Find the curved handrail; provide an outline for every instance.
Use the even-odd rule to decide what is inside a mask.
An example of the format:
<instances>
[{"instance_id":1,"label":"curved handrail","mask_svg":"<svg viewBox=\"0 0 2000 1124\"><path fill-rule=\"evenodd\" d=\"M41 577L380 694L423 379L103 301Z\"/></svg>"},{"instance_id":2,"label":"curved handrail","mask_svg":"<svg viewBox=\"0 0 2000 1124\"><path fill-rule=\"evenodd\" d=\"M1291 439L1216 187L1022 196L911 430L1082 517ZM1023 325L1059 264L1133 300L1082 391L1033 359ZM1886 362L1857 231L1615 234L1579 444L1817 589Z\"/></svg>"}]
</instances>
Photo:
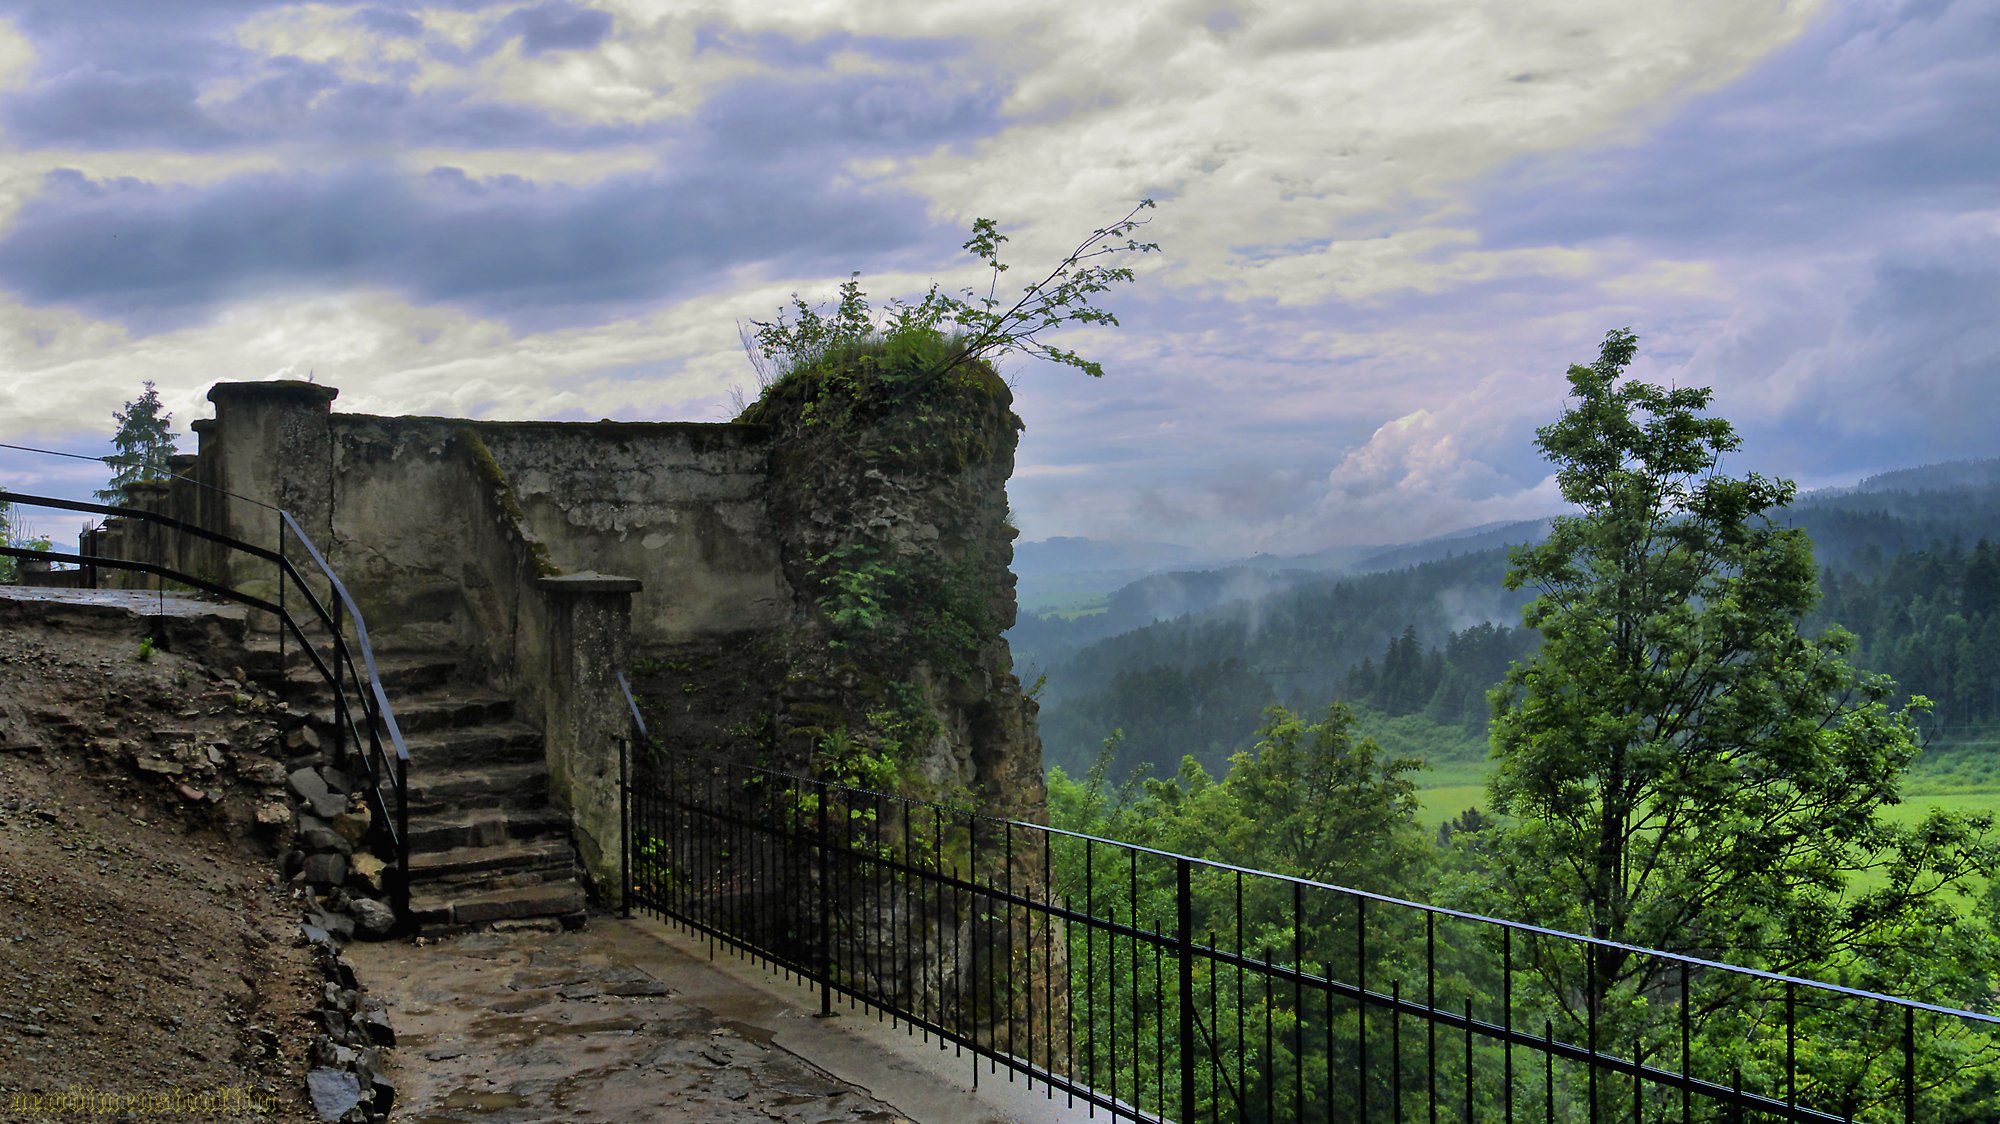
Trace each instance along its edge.
<instances>
[{"instance_id":1,"label":"curved handrail","mask_svg":"<svg viewBox=\"0 0 2000 1124\"><path fill-rule=\"evenodd\" d=\"M381 717L400 761L408 761L409 755L401 731L381 685L369 635L361 610L328 562L288 511L279 510L282 520L316 564L352 620L363 663L367 671L367 682L381 709Z\"/></svg>"},{"instance_id":2,"label":"curved handrail","mask_svg":"<svg viewBox=\"0 0 2000 1124\"><path fill-rule=\"evenodd\" d=\"M319 677L335 692L336 720L352 738L366 768L373 807L381 815L403 875L396 887L397 916L408 914L409 850L407 774L410 753L381 683L365 621L358 605L322 554L288 511L280 510L280 548L286 531L294 534L335 595L334 611L344 609L354 625L363 663L357 668L336 612L325 607L284 551L264 548L158 512L0 490L0 501L145 521L273 563L279 568L281 602L275 602L154 563L0 546L0 555L150 573L276 615L284 631L297 639ZM331 637L333 666L328 666L281 600L287 576L304 597L314 616ZM352 724L344 679L351 674L356 687L367 686L360 701L367 728L367 751L361 751L364 739ZM395 797L394 820L382 787L386 778ZM382 736L386 734L394 759L384 752Z\"/></svg>"}]
</instances>

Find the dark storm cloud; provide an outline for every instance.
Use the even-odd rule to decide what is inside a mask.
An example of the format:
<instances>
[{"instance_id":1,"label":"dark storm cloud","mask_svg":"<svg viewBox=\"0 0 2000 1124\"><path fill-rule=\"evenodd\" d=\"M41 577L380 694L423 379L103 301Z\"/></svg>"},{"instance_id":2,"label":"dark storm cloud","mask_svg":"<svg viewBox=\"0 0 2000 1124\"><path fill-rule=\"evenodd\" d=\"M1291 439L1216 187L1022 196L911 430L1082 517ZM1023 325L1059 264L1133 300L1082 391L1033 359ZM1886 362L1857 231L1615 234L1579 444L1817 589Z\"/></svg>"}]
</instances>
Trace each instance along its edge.
<instances>
[{"instance_id":1,"label":"dark storm cloud","mask_svg":"<svg viewBox=\"0 0 2000 1124\"><path fill-rule=\"evenodd\" d=\"M1533 158L1490 182L1475 200L1485 247L1586 243L1604 237L1671 242L1677 255L1798 246L1860 235L1915 209L1963 210L1991 206L2000 172L2000 78L2000 9L1985 0L1957 0L1887 12L1855 6L1838 11L1743 80L1693 102L1643 138L1626 138L1594 151Z\"/></svg>"},{"instance_id":2,"label":"dark storm cloud","mask_svg":"<svg viewBox=\"0 0 2000 1124\"><path fill-rule=\"evenodd\" d=\"M356 14L355 19L364 27L379 34L407 37L415 37L422 34L424 25L420 19L408 13L380 7L364 9Z\"/></svg>"},{"instance_id":3,"label":"dark storm cloud","mask_svg":"<svg viewBox=\"0 0 2000 1124\"><path fill-rule=\"evenodd\" d=\"M1748 438L1804 471L1830 474L1993 455L1994 433L2000 432L2000 317L2000 233L1960 237L1922 252L1899 253L1873 264L1848 301L1817 310L1806 300L1773 305L1720 347L1697 358L1695 367L1721 386L1746 377L1756 381L1802 363L1813 372L1768 418L1753 418L1745 427Z\"/></svg>"},{"instance_id":4,"label":"dark storm cloud","mask_svg":"<svg viewBox=\"0 0 2000 1124\"><path fill-rule=\"evenodd\" d=\"M0 283L33 304L66 304L146 330L186 323L231 297L278 288L320 290L355 285L385 285L420 301L458 303L532 328L601 321L641 303L702 289L720 270L783 259L787 268L836 268L900 248L923 230L920 204L902 196L828 193L762 174L762 169L694 168L676 173L627 174L583 187L532 184L512 177L482 180L445 168L419 182L385 169L357 169L335 176L264 174L239 176L218 184L165 189L133 180L92 181L74 172L54 172L0 242Z\"/></svg>"},{"instance_id":5,"label":"dark storm cloud","mask_svg":"<svg viewBox=\"0 0 2000 1124\"><path fill-rule=\"evenodd\" d=\"M965 89L917 76L853 76L774 82L768 79L730 84L709 97L701 112L701 129L711 149L720 151L800 153L807 150L837 150L846 154L884 154L923 151L988 135L1000 127L999 106L1004 92L992 87Z\"/></svg>"},{"instance_id":6,"label":"dark storm cloud","mask_svg":"<svg viewBox=\"0 0 2000 1124\"><path fill-rule=\"evenodd\" d=\"M155 148L204 151L272 143L581 149L656 139L661 127L584 125L543 110L489 101L448 90L415 91L394 83L415 76L414 63L389 72L390 82L344 78L333 68L287 56L270 58L236 45L228 31L257 9L280 4L247 0L192 0L170 4L107 1L81 9L73 1L28 3L13 20L33 41L38 59L29 86L0 100L0 128L15 145L90 149ZM595 47L614 29L610 14L554 1L503 16L477 56L517 40L526 54ZM422 23L397 5L356 5L352 20L381 34L421 35ZM245 83L243 91L225 100L200 100L204 89L221 78Z\"/></svg>"},{"instance_id":7,"label":"dark storm cloud","mask_svg":"<svg viewBox=\"0 0 2000 1124\"><path fill-rule=\"evenodd\" d=\"M547 51L568 50L585 50L595 47L611 32L614 20L609 13L599 10L579 7L564 0L551 1L515 11L503 18L495 32L502 41L519 37L522 54L532 57Z\"/></svg>"},{"instance_id":8,"label":"dark storm cloud","mask_svg":"<svg viewBox=\"0 0 2000 1124\"><path fill-rule=\"evenodd\" d=\"M346 76L334 67L293 57L232 59L239 82L230 98L199 100L200 80L185 67L131 74L83 67L49 76L0 107L12 139L43 145L209 149L281 143L335 157L334 170L247 174L209 183L162 187L130 179L97 181L70 170L52 173L0 238L0 283L31 304L73 306L144 332L187 324L243 293L380 284L420 301L457 304L531 328L606 321L639 306L709 287L717 273L760 262L788 272L878 268L929 231L924 202L907 193L841 184L836 171L855 158L909 153L967 141L997 129L1001 95L942 72L957 48L943 47L889 75L808 74L727 84L711 92L691 121L629 126L583 126L536 108ZM415 176L390 155L401 148L582 150L648 144L659 154L656 168L584 184L539 184L513 177L477 178L450 167ZM610 22L572 3L521 9L502 20L494 34L533 51L588 48L613 30ZM354 18L399 33L419 31L394 6L360 7ZM760 40L711 49L777 50L790 41Z\"/></svg>"},{"instance_id":9,"label":"dark storm cloud","mask_svg":"<svg viewBox=\"0 0 2000 1124\"><path fill-rule=\"evenodd\" d=\"M283 56L261 64L256 80L230 100L201 105L196 83L180 75L140 75L91 69L74 71L0 102L0 118L13 142L30 146L111 149L139 147L205 151L278 142L327 145L587 149L660 139L668 129L658 125L580 125L538 108L483 100L450 90L414 92L400 85L345 79L326 65Z\"/></svg>"},{"instance_id":10,"label":"dark storm cloud","mask_svg":"<svg viewBox=\"0 0 2000 1124\"><path fill-rule=\"evenodd\" d=\"M94 70L75 71L8 102L5 115L8 135L14 142L37 146L138 147L167 147L188 150L208 150L239 141L239 135L215 120L197 104L198 88L186 78L166 75L137 76Z\"/></svg>"}]
</instances>

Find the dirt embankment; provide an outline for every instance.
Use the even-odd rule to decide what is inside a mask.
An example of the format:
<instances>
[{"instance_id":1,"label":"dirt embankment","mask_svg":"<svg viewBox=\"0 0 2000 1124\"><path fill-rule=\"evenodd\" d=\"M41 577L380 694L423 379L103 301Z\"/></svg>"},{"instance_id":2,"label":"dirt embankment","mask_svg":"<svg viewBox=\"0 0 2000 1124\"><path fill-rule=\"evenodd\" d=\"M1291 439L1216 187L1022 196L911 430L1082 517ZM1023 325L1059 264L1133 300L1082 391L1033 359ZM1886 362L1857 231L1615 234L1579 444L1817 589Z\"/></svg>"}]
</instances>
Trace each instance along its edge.
<instances>
[{"instance_id":1,"label":"dirt embankment","mask_svg":"<svg viewBox=\"0 0 2000 1124\"><path fill-rule=\"evenodd\" d=\"M280 713L271 699L224 670L142 647L135 638L24 624L17 619L0 625L0 1120L100 1119L317 1120L305 1094L306 1050L322 978L299 939L298 903L276 877L270 840L259 835L257 811L281 796Z\"/></svg>"}]
</instances>

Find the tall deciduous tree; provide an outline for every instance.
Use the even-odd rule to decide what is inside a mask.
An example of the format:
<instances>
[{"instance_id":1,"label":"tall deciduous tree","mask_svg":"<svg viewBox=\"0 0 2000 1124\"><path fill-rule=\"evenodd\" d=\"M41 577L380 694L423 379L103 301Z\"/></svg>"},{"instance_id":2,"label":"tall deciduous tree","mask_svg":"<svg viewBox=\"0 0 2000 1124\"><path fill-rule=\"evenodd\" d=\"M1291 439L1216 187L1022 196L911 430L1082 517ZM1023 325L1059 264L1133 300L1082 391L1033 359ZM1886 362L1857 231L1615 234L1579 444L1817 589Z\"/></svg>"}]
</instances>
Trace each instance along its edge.
<instances>
[{"instance_id":1,"label":"tall deciduous tree","mask_svg":"<svg viewBox=\"0 0 2000 1124\"><path fill-rule=\"evenodd\" d=\"M1962 919L1954 898L1991 867L1990 818L1935 813L1916 829L1898 829L1878 813L1898 801L1898 779L1919 751L1912 708L1889 710L1894 684L1848 665L1853 636L1835 627L1806 636L1799 623L1819 598L1811 545L1803 532L1775 524L1766 513L1793 499L1791 482L1720 471L1739 439L1727 420L1708 414L1708 388L1665 388L1625 378L1637 338L1614 330L1593 365L1570 367L1571 407L1536 436L1576 514L1557 519L1546 542L1514 551L1508 585L1538 591L1523 618L1542 633L1542 647L1494 692L1492 801L1501 818L1486 834L1504 907L1524 920L1620 942L1879 988L1944 1003L1979 1003L1990 986L1991 937ZM1602 1028L1667 991L1669 964L1607 948L1594 958L1540 957L1547 995L1580 1025L1594 1015Z\"/></svg>"},{"instance_id":2,"label":"tall deciduous tree","mask_svg":"<svg viewBox=\"0 0 2000 1124\"><path fill-rule=\"evenodd\" d=\"M113 416L119 427L112 441L118 452L104 459L114 470L108 487L95 493L103 502L117 504L127 502L127 485L141 480L165 479L169 474L168 458L175 453L175 438L170 428L171 414L164 409L153 382L147 380L141 397L127 402Z\"/></svg>"}]
</instances>

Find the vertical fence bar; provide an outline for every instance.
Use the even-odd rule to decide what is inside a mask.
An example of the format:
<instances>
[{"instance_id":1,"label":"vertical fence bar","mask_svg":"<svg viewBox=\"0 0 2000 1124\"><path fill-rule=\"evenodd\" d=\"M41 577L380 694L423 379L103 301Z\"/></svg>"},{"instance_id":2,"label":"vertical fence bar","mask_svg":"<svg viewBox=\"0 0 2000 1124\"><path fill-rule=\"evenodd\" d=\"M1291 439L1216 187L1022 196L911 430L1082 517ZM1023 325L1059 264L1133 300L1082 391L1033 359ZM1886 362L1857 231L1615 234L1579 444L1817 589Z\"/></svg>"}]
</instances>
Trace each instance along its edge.
<instances>
[{"instance_id":1,"label":"vertical fence bar","mask_svg":"<svg viewBox=\"0 0 2000 1124\"><path fill-rule=\"evenodd\" d=\"M277 513L277 554L279 558L277 570L280 617L278 624L278 640L279 662L277 673L281 685L285 682L287 666L286 623L288 616L286 608L286 570L284 562L286 531L283 512Z\"/></svg>"},{"instance_id":2,"label":"vertical fence bar","mask_svg":"<svg viewBox=\"0 0 2000 1124\"><path fill-rule=\"evenodd\" d=\"M1904 1115L1906 1124L1912 1124L1916 1119L1915 1027L1915 1007L1904 1006L1903 1049L1903 1071Z\"/></svg>"},{"instance_id":3,"label":"vertical fence bar","mask_svg":"<svg viewBox=\"0 0 2000 1124\"><path fill-rule=\"evenodd\" d=\"M1303 1117L1304 1039L1304 1015L1303 982L1304 975L1303 944L1304 912L1302 883L1293 882L1293 926L1294 1011L1295 1016L1293 1030L1294 1078L1293 1119L1297 1120Z\"/></svg>"},{"instance_id":4,"label":"vertical fence bar","mask_svg":"<svg viewBox=\"0 0 2000 1124\"><path fill-rule=\"evenodd\" d=\"M1436 914L1425 911L1425 959L1426 985L1425 1004L1427 1011L1425 1026L1426 1034L1426 1099L1429 1124L1437 1124L1436 1043L1436 970L1435 961L1436 941L1435 936Z\"/></svg>"},{"instance_id":5,"label":"vertical fence bar","mask_svg":"<svg viewBox=\"0 0 2000 1124\"><path fill-rule=\"evenodd\" d=\"M1192 1124L1195 1118L1195 1039L1194 958L1192 944L1192 928L1193 922L1190 859L1182 856L1176 860L1176 925L1175 934L1178 958L1180 1016L1178 1030L1180 1097L1180 1120Z\"/></svg>"},{"instance_id":6,"label":"vertical fence bar","mask_svg":"<svg viewBox=\"0 0 2000 1124\"><path fill-rule=\"evenodd\" d=\"M343 604L330 590L329 596L332 627L332 649L331 656L335 681L334 688L335 728L332 760L337 765L345 761L348 729L348 709L344 682L345 650L342 620Z\"/></svg>"},{"instance_id":7,"label":"vertical fence bar","mask_svg":"<svg viewBox=\"0 0 2000 1124\"><path fill-rule=\"evenodd\" d=\"M1366 956L1366 898L1356 897L1356 956L1357 1076L1359 1116L1365 1120L1368 1115L1369 1096L1368 1067Z\"/></svg>"},{"instance_id":8,"label":"vertical fence bar","mask_svg":"<svg viewBox=\"0 0 2000 1124\"><path fill-rule=\"evenodd\" d=\"M1006 982L1007 1037L1006 1050L1011 1054L1016 1050L1014 1007L1014 918L1013 889L1013 821L1009 820L1004 823L1003 850L1005 902L1001 912L1006 940L1005 978ZM1014 1080L1014 1069L1009 1067L1008 1078L1010 1085Z\"/></svg>"},{"instance_id":9,"label":"vertical fence bar","mask_svg":"<svg viewBox=\"0 0 2000 1124\"><path fill-rule=\"evenodd\" d=\"M827 804L831 796L823 781L816 784L817 806L817 859L820 907L819 911L822 970L820 1018L833 1018L832 991L835 968L831 892L830 841Z\"/></svg>"},{"instance_id":10,"label":"vertical fence bar","mask_svg":"<svg viewBox=\"0 0 2000 1124\"><path fill-rule=\"evenodd\" d=\"M1511 928L1502 928L1502 1015L1503 1043L1503 1099L1504 1119L1511 1124L1514 1118L1514 1076L1513 1059L1512 980L1513 976Z\"/></svg>"},{"instance_id":11,"label":"vertical fence bar","mask_svg":"<svg viewBox=\"0 0 2000 1124\"><path fill-rule=\"evenodd\" d=\"M1594 1124L1599 1118L1598 1073L1598 1010L1601 998L1598 991L1597 964L1597 946L1587 944L1584 949L1586 968L1586 988L1584 993L1587 1021L1587 1045L1588 1057L1587 1070L1588 1119Z\"/></svg>"},{"instance_id":12,"label":"vertical fence bar","mask_svg":"<svg viewBox=\"0 0 2000 1124\"><path fill-rule=\"evenodd\" d=\"M1140 1037L1141 981L1141 948L1138 934L1140 930L1138 906L1137 850L1128 851L1130 878L1130 895L1128 899L1128 914L1134 934L1131 943L1131 979L1130 1000L1133 1013L1129 1047L1134 1063L1130 1101L1136 1107L1142 1105L1144 1088L1142 1048Z\"/></svg>"},{"instance_id":13,"label":"vertical fence bar","mask_svg":"<svg viewBox=\"0 0 2000 1124\"><path fill-rule=\"evenodd\" d=\"M1692 1082L1694 1071L1691 1056L1691 1020L1689 986L1690 965L1683 961L1680 966L1679 1001L1680 1059L1683 1079L1680 1086L1681 1116L1682 1124L1691 1124Z\"/></svg>"},{"instance_id":14,"label":"vertical fence bar","mask_svg":"<svg viewBox=\"0 0 2000 1124\"><path fill-rule=\"evenodd\" d=\"M1788 1108L1796 1108L1796 1004L1795 985L1788 979L1785 984L1785 1008L1786 1030L1785 1053L1786 1075L1786 1103Z\"/></svg>"},{"instance_id":15,"label":"vertical fence bar","mask_svg":"<svg viewBox=\"0 0 2000 1124\"><path fill-rule=\"evenodd\" d=\"M1555 1055L1552 1020L1545 1020L1545 1026L1543 1047L1544 1065L1545 1121L1549 1124L1554 1124L1556 1102L1554 1080L1554 1061Z\"/></svg>"},{"instance_id":16,"label":"vertical fence bar","mask_svg":"<svg viewBox=\"0 0 2000 1124\"><path fill-rule=\"evenodd\" d=\"M626 919L632 918L631 900L633 893L633 885L630 872L632 844L631 785L629 761L631 754L632 735L628 734L620 743L620 844L621 916Z\"/></svg>"},{"instance_id":17,"label":"vertical fence bar","mask_svg":"<svg viewBox=\"0 0 2000 1124\"><path fill-rule=\"evenodd\" d=\"M980 961L982 909L979 898L979 873L978 850L979 823L976 813L968 813L966 819L969 844L967 880L970 884L970 966L974 974L973 1016L971 1023L973 1089L979 1088L980 1057L979 1052L981 1022L991 1017L992 984L990 962L985 973L980 972ZM984 1013L980 1010L978 990L982 974L986 985L987 1004Z\"/></svg>"}]
</instances>

